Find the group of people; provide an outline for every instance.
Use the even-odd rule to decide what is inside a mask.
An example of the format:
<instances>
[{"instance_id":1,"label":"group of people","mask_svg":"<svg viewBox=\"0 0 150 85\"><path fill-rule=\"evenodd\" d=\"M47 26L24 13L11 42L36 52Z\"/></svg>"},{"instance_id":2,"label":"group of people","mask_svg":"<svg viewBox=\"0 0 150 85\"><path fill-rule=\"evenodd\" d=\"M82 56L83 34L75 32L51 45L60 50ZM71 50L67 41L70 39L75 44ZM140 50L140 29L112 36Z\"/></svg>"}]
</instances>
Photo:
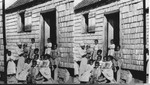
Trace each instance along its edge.
<instances>
[{"instance_id":1,"label":"group of people","mask_svg":"<svg viewBox=\"0 0 150 85\"><path fill-rule=\"evenodd\" d=\"M93 47L90 47L90 45L84 46L86 45L82 44L79 46L82 48L78 49L79 56L76 57L76 59L74 59L74 62L75 76L77 79L75 80L79 82L77 83L87 83L92 84L109 83L118 83L120 82L120 78L121 62L121 58L120 45L115 45L114 42L113 38L110 42L111 43L108 47L108 52L106 56L102 56L102 51L99 45L98 46L98 41L97 39L93 41L95 43Z\"/></svg>"},{"instance_id":2,"label":"group of people","mask_svg":"<svg viewBox=\"0 0 150 85\"><path fill-rule=\"evenodd\" d=\"M35 43L35 39L33 38L31 39L31 44L29 46L25 43L22 47L22 44L20 43L17 44L18 48L16 49L17 57L13 56L11 51L7 50L7 73L8 77L10 77L15 76L18 82L34 84L39 83L56 83L55 81L59 80L58 79L58 70L59 60L60 62L59 54L60 54L57 48L57 45L53 45L54 46L52 50L52 45L50 38L47 39L47 44L45 45L45 49L42 55L39 55L39 50L36 45Z\"/></svg>"}]
</instances>

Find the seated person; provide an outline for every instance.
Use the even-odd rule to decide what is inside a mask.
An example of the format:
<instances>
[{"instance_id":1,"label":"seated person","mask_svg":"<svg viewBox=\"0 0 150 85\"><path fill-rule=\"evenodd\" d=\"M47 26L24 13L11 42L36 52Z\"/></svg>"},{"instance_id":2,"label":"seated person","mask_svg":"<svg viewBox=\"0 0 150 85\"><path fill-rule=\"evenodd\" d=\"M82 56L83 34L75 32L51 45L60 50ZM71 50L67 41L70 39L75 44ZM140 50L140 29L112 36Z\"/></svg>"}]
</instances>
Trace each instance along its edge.
<instances>
[{"instance_id":1,"label":"seated person","mask_svg":"<svg viewBox=\"0 0 150 85\"><path fill-rule=\"evenodd\" d=\"M30 84L36 84L36 81L37 75L39 72L37 66L37 61L33 60L32 63L32 65L29 71L29 73L27 77L27 83Z\"/></svg>"},{"instance_id":2,"label":"seated person","mask_svg":"<svg viewBox=\"0 0 150 85\"><path fill-rule=\"evenodd\" d=\"M105 63L105 64L102 70L102 74L111 82L109 83L115 83L116 82L114 78L114 74L112 68L112 56L108 56L107 59L107 61L103 63Z\"/></svg>"},{"instance_id":3,"label":"seated person","mask_svg":"<svg viewBox=\"0 0 150 85\"><path fill-rule=\"evenodd\" d=\"M28 57L25 61L25 63L21 72L20 72L18 77L20 81L22 81L26 82L27 76L29 72L30 67L31 69L32 62L31 64L31 59L29 58Z\"/></svg>"}]
</instances>

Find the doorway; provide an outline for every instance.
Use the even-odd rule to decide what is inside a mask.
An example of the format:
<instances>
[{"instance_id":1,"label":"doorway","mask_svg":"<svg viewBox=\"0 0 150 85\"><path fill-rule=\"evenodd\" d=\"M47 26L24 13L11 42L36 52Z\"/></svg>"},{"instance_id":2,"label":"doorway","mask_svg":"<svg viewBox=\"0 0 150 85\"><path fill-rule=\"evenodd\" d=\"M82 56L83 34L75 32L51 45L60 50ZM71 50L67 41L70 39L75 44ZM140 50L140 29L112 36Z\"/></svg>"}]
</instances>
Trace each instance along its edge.
<instances>
[{"instance_id":1,"label":"doorway","mask_svg":"<svg viewBox=\"0 0 150 85\"><path fill-rule=\"evenodd\" d=\"M41 45L42 49L42 53L44 51L44 47L47 42L47 39L50 38L51 40L52 45L52 49L53 49L55 44L57 44L57 33L56 18L56 10L52 10L52 11L42 13L42 18L43 18L41 36L42 42L41 40L42 46Z\"/></svg>"},{"instance_id":2,"label":"doorway","mask_svg":"<svg viewBox=\"0 0 150 85\"><path fill-rule=\"evenodd\" d=\"M115 46L120 45L120 25L119 21L120 23L119 19L120 15L119 17L119 12L114 12L116 13L110 13L105 15L107 20L107 47L106 45L107 49L108 52L108 47L110 44L110 42L113 38Z\"/></svg>"}]
</instances>

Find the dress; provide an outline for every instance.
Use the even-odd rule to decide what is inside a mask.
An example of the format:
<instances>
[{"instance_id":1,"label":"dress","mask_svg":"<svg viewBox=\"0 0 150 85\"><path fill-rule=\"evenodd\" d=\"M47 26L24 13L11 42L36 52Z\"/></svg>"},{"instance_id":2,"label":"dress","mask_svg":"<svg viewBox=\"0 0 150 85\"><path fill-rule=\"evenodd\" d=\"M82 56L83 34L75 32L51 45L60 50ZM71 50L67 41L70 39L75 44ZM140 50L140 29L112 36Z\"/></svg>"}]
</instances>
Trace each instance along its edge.
<instances>
[{"instance_id":1,"label":"dress","mask_svg":"<svg viewBox=\"0 0 150 85\"><path fill-rule=\"evenodd\" d=\"M25 63L23 62L25 62L25 58L22 56L20 57L19 58L17 66L17 70L16 77L19 81L19 77L18 77L23 68Z\"/></svg>"},{"instance_id":2,"label":"dress","mask_svg":"<svg viewBox=\"0 0 150 85\"><path fill-rule=\"evenodd\" d=\"M36 48L36 44L35 43L31 43L30 48L30 58L33 59L34 49Z\"/></svg>"},{"instance_id":3,"label":"dress","mask_svg":"<svg viewBox=\"0 0 150 85\"><path fill-rule=\"evenodd\" d=\"M84 57L83 59L82 57L81 63L79 69L79 79L81 79L81 75L83 75L83 74L86 70L87 69L87 65L88 59Z\"/></svg>"},{"instance_id":4,"label":"dress","mask_svg":"<svg viewBox=\"0 0 150 85\"><path fill-rule=\"evenodd\" d=\"M77 64L78 60L80 62L82 60L82 56L86 54L86 50L81 49L81 47L77 49L78 55L77 54L74 58L74 63L75 75L79 75L79 64Z\"/></svg>"},{"instance_id":5,"label":"dress","mask_svg":"<svg viewBox=\"0 0 150 85\"><path fill-rule=\"evenodd\" d=\"M49 67L49 62L50 64L49 60L43 60L43 67L40 68L40 72L45 78L49 80L51 77L51 69Z\"/></svg>"},{"instance_id":6,"label":"dress","mask_svg":"<svg viewBox=\"0 0 150 85\"><path fill-rule=\"evenodd\" d=\"M108 55L114 56L114 54L115 44L111 44L109 47Z\"/></svg>"},{"instance_id":7,"label":"dress","mask_svg":"<svg viewBox=\"0 0 150 85\"><path fill-rule=\"evenodd\" d=\"M27 64L29 63L25 63L23 68L18 77L18 81L19 80L25 81L27 78L28 73L29 75L29 71L31 67L32 63Z\"/></svg>"},{"instance_id":8,"label":"dress","mask_svg":"<svg viewBox=\"0 0 150 85\"><path fill-rule=\"evenodd\" d=\"M16 72L16 65L13 60L15 60L15 57L11 56L7 56L7 60L13 59L10 61L8 61L7 72L8 76L10 74L15 74Z\"/></svg>"},{"instance_id":9,"label":"dress","mask_svg":"<svg viewBox=\"0 0 150 85\"><path fill-rule=\"evenodd\" d=\"M86 82L89 82L90 77L93 69L94 68L94 64L92 65L88 64L86 70L81 76L80 81L84 82L82 81Z\"/></svg>"},{"instance_id":10,"label":"dress","mask_svg":"<svg viewBox=\"0 0 150 85\"><path fill-rule=\"evenodd\" d=\"M46 46L47 47L45 51L45 54L49 54L50 56L51 52L52 43L47 43Z\"/></svg>"},{"instance_id":11,"label":"dress","mask_svg":"<svg viewBox=\"0 0 150 85\"><path fill-rule=\"evenodd\" d=\"M93 56L93 60L96 60L97 58L97 52L99 49L99 45L97 44L98 45L94 45L93 50L94 48Z\"/></svg>"}]
</instances>

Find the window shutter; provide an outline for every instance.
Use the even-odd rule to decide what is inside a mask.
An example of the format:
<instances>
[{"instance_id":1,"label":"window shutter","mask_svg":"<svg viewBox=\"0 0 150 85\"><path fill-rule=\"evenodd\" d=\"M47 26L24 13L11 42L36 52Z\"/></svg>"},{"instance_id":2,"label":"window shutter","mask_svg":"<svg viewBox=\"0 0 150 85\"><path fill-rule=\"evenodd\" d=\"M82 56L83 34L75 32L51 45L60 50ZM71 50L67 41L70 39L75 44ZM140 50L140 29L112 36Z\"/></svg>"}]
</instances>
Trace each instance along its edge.
<instances>
[{"instance_id":1,"label":"window shutter","mask_svg":"<svg viewBox=\"0 0 150 85\"><path fill-rule=\"evenodd\" d=\"M33 13L29 12L25 14L25 26L24 31L26 32L30 32L31 31L32 23L32 14Z\"/></svg>"},{"instance_id":2,"label":"window shutter","mask_svg":"<svg viewBox=\"0 0 150 85\"><path fill-rule=\"evenodd\" d=\"M89 23L88 32L91 32L89 33L93 32L92 33L95 32L95 13L91 13L93 14L89 14Z\"/></svg>"},{"instance_id":3,"label":"window shutter","mask_svg":"<svg viewBox=\"0 0 150 85\"><path fill-rule=\"evenodd\" d=\"M17 27L18 32L21 32L22 30L23 24L22 23L20 14L18 14L18 23L17 21L18 25L18 29Z\"/></svg>"},{"instance_id":4,"label":"window shutter","mask_svg":"<svg viewBox=\"0 0 150 85\"><path fill-rule=\"evenodd\" d=\"M85 33L86 32L86 28L87 26L86 25L85 18L86 17L82 16L82 22L81 20L82 26L82 33Z\"/></svg>"}]
</instances>

